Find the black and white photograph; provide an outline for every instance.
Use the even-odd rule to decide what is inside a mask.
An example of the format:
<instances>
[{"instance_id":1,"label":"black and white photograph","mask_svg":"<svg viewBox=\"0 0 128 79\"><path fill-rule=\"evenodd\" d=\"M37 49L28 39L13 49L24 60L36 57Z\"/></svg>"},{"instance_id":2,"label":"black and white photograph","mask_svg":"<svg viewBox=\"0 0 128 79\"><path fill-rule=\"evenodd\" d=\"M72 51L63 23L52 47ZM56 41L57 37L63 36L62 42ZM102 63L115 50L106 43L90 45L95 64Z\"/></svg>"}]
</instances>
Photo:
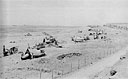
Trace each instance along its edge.
<instances>
[{"instance_id":1,"label":"black and white photograph","mask_svg":"<svg viewBox=\"0 0 128 79\"><path fill-rule=\"evenodd\" d=\"M128 0L1 0L0 3L0 79L128 79Z\"/></svg>"}]
</instances>

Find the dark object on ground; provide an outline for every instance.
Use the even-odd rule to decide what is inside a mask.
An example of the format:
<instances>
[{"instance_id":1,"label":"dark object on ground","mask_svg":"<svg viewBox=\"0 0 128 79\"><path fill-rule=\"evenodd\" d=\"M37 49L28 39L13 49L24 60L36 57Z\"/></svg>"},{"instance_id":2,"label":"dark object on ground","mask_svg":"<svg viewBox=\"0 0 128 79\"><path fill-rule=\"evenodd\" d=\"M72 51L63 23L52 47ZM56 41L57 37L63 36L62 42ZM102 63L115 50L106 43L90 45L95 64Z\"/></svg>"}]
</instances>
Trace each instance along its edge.
<instances>
[{"instance_id":1,"label":"dark object on ground","mask_svg":"<svg viewBox=\"0 0 128 79\"><path fill-rule=\"evenodd\" d=\"M40 50L40 53L32 53L32 57L33 56L32 58L37 58L44 56L46 56L45 51L44 50Z\"/></svg>"},{"instance_id":2,"label":"dark object on ground","mask_svg":"<svg viewBox=\"0 0 128 79\"><path fill-rule=\"evenodd\" d=\"M32 59L32 55L29 50L28 48L25 53L26 54L22 53L21 56L21 60Z\"/></svg>"},{"instance_id":3,"label":"dark object on ground","mask_svg":"<svg viewBox=\"0 0 128 79\"><path fill-rule=\"evenodd\" d=\"M88 36L84 39L86 40L90 40L90 38Z\"/></svg>"},{"instance_id":4,"label":"dark object on ground","mask_svg":"<svg viewBox=\"0 0 128 79\"><path fill-rule=\"evenodd\" d=\"M38 43L40 44L36 45L36 49L39 50L42 48L45 48L45 45L42 43Z\"/></svg>"},{"instance_id":5,"label":"dark object on ground","mask_svg":"<svg viewBox=\"0 0 128 79\"><path fill-rule=\"evenodd\" d=\"M56 58L59 60L65 59L63 58L67 55L64 54L59 56Z\"/></svg>"},{"instance_id":6,"label":"dark object on ground","mask_svg":"<svg viewBox=\"0 0 128 79\"><path fill-rule=\"evenodd\" d=\"M58 46L58 48L62 48L62 46Z\"/></svg>"},{"instance_id":7,"label":"dark object on ground","mask_svg":"<svg viewBox=\"0 0 128 79\"><path fill-rule=\"evenodd\" d=\"M14 41L10 41L10 43L17 43Z\"/></svg>"},{"instance_id":8,"label":"dark object on ground","mask_svg":"<svg viewBox=\"0 0 128 79\"><path fill-rule=\"evenodd\" d=\"M72 41L74 41L76 43L80 42L84 42L85 40L85 38L78 36L75 36L71 37Z\"/></svg>"},{"instance_id":9,"label":"dark object on ground","mask_svg":"<svg viewBox=\"0 0 128 79\"><path fill-rule=\"evenodd\" d=\"M70 58L74 56L81 56L83 54L79 53L71 53L67 54L63 54L57 57L58 60L62 60L63 59L66 57Z\"/></svg>"},{"instance_id":10,"label":"dark object on ground","mask_svg":"<svg viewBox=\"0 0 128 79\"><path fill-rule=\"evenodd\" d=\"M4 56L8 56L14 54L18 52L18 48L17 47L13 47L9 49L5 49L5 44L3 47L3 54Z\"/></svg>"},{"instance_id":11,"label":"dark object on ground","mask_svg":"<svg viewBox=\"0 0 128 79\"><path fill-rule=\"evenodd\" d=\"M46 55L45 53L41 53L39 54L33 55L32 54L33 58L38 58L43 56L47 56Z\"/></svg>"},{"instance_id":12,"label":"dark object on ground","mask_svg":"<svg viewBox=\"0 0 128 79\"><path fill-rule=\"evenodd\" d=\"M48 36L50 37L45 37L43 40L43 44L46 45L50 44L58 46L58 41L52 36Z\"/></svg>"},{"instance_id":13,"label":"dark object on ground","mask_svg":"<svg viewBox=\"0 0 128 79\"><path fill-rule=\"evenodd\" d=\"M108 37L104 36L101 36L101 39L106 39Z\"/></svg>"},{"instance_id":14,"label":"dark object on ground","mask_svg":"<svg viewBox=\"0 0 128 79\"><path fill-rule=\"evenodd\" d=\"M40 50L40 53L31 53L28 48L25 53L26 54L22 53L21 56L21 60L31 59L36 58L43 57L41 56L46 56L46 55L44 50Z\"/></svg>"},{"instance_id":15,"label":"dark object on ground","mask_svg":"<svg viewBox=\"0 0 128 79\"><path fill-rule=\"evenodd\" d=\"M45 48L44 44L42 43L38 43L40 44L34 44L36 45L31 48L34 49L40 50L41 48Z\"/></svg>"},{"instance_id":16,"label":"dark object on ground","mask_svg":"<svg viewBox=\"0 0 128 79\"><path fill-rule=\"evenodd\" d=\"M126 59L126 56L122 56L121 55L120 60Z\"/></svg>"},{"instance_id":17,"label":"dark object on ground","mask_svg":"<svg viewBox=\"0 0 128 79\"><path fill-rule=\"evenodd\" d=\"M112 70L110 72L111 77L112 76L114 76L117 72L118 71Z\"/></svg>"},{"instance_id":18,"label":"dark object on ground","mask_svg":"<svg viewBox=\"0 0 128 79\"><path fill-rule=\"evenodd\" d=\"M32 36L32 34L28 33L24 36Z\"/></svg>"},{"instance_id":19,"label":"dark object on ground","mask_svg":"<svg viewBox=\"0 0 128 79\"><path fill-rule=\"evenodd\" d=\"M92 29L88 29L88 31L92 31Z\"/></svg>"},{"instance_id":20,"label":"dark object on ground","mask_svg":"<svg viewBox=\"0 0 128 79\"><path fill-rule=\"evenodd\" d=\"M48 37L46 37L44 38L42 43L38 43L40 44L34 46L33 48L37 48L35 49L40 50L41 48L52 47L50 46L58 48L62 48L62 47L59 43L54 37L50 36Z\"/></svg>"},{"instance_id":21,"label":"dark object on ground","mask_svg":"<svg viewBox=\"0 0 128 79\"><path fill-rule=\"evenodd\" d=\"M94 33L89 33L89 35L96 35L95 31Z\"/></svg>"},{"instance_id":22,"label":"dark object on ground","mask_svg":"<svg viewBox=\"0 0 128 79\"><path fill-rule=\"evenodd\" d=\"M18 54L22 54L24 52L20 51L19 50Z\"/></svg>"},{"instance_id":23,"label":"dark object on ground","mask_svg":"<svg viewBox=\"0 0 128 79\"><path fill-rule=\"evenodd\" d=\"M95 34L94 39L99 39L99 37L100 36L96 35Z\"/></svg>"}]
</instances>

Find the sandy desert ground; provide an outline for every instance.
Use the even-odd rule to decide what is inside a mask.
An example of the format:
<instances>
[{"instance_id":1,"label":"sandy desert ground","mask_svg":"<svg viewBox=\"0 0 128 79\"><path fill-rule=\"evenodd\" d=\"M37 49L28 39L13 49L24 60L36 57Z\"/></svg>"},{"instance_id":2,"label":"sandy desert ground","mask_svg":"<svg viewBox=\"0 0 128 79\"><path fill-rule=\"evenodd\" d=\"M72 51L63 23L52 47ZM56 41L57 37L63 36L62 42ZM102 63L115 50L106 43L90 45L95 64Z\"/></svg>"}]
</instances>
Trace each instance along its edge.
<instances>
[{"instance_id":1,"label":"sandy desert ground","mask_svg":"<svg viewBox=\"0 0 128 79\"><path fill-rule=\"evenodd\" d=\"M3 57L2 54L2 49L1 47L0 70L0 78L3 79L87 79L128 79L128 64L127 66L128 58L127 60L128 55L127 51L128 41L128 31L122 29L118 29L106 27L101 26L96 28L106 31L105 32L107 37L106 39L98 39L94 40L94 39L84 42L80 43L75 43L71 41L71 37L75 35L83 36L84 34L88 35L89 33L88 31L89 27L85 26L33 26L29 25L29 26L22 25L24 26L5 26L1 28L1 32L4 36L5 37L1 36L1 46L4 45L8 48L15 46L18 47L18 52L25 52L29 44L30 47L34 46L34 45L42 42L45 35L42 33L45 32L55 37L63 47L61 48L52 47L42 48L45 52L46 56L38 58L25 60L21 60L21 53L17 53L9 56ZM74 56L66 57L62 60L58 60L57 57L64 54L69 54L72 53L79 53L82 55L78 56ZM117 74L113 76L110 75L110 72L112 69L117 71ZM119 59L122 55L127 56L123 59ZM28 33L32 34L32 36L24 36ZM15 43L10 43L10 41L15 41ZM79 30L83 32L79 34ZM34 50L34 52L38 52L38 50Z\"/></svg>"}]
</instances>

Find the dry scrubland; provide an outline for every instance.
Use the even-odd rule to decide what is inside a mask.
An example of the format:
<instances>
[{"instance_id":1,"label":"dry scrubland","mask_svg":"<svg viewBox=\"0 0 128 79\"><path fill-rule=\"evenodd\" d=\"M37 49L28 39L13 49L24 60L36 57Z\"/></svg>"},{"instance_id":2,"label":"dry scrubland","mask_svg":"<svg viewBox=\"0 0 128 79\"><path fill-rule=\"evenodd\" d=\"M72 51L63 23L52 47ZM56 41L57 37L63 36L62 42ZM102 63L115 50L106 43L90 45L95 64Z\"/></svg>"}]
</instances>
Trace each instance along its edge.
<instances>
[{"instance_id":1,"label":"dry scrubland","mask_svg":"<svg viewBox=\"0 0 128 79\"><path fill-rule=\"evenodd\" d=\"M104 29L107 34L107 38L106 40L102 39L90 40L83 43L75 43L71 41L71 37L74 35L79 35L88 34L88 27L54 27L56 26L51 27L37 26L38 27L32 26L11 26L2 32L5 36L3 40L4 40L3 44L6 45L6 48L9 48L13 46L17 46L19 50L25 52L28 46L28 42L30 46L34 46L37 43L43 42L42 41L45 36L41 33L44 32L46 32L52 35L62 44L63 48L57 48L53 47L43 48L44 49L47 56L35 59L27 60L22 61L20 58L21 58L21 54L17 54L19 53L9 56L0 58L0 61L2 61L1 66L0 77L4 79L41 79L52 79L64 77L69 74L75 72L77 72L78 69L85 67L90 66L97 62L101 61L102 59L110 56L114 54L123 48L127 46L128 42L128 35L126 30L119 30L101 26L102 27L98 27L98 29ZM57 57L64 54L69 54L72 53L78 53L82 54L78 56L69 55L63 59L62 60L58 60ZM28 33L28 32L32 34L32 36L23 36ZM83 31L82 33L78 33L78 30L82 30ZM95 74L99 76L102 72ZM15 41L15 43L10 43L10 41ZM90 78L95 78L95 75L94 75ZM100 78L103 79L105 78Z\"/></svg>"}]
</instances>

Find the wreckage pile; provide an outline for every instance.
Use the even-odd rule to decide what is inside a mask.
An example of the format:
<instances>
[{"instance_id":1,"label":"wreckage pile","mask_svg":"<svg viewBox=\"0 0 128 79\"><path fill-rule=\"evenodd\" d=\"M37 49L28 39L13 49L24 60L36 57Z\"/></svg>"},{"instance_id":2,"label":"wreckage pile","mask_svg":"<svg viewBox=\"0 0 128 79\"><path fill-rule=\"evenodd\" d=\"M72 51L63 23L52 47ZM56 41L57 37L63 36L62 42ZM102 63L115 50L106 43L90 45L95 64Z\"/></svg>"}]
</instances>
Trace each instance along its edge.
<instances>
[{"instance_id":1,"label":"wreckage pile","mask_svg":"<svg viewBox=\"0 0 128 79\"><path fill-rule=\"evenodd\" d=\"M93 36L95 40L96 39L106 39L106 37L107 33L104 33L104 30L98 29L92 29L92 28L87 30L90 32L89 35L89 36Z\"/></svg>"},{"instance_id":2,"label":"wreckage pile","mask_svg":"<svg viewBox=\"0 0 128 79\"><path fill-rule=\"evenodd\" d=\"M84 36L80 36L74 35L76 36L71 37L71 40L75 42L75 43L80 42L86 42L86 41L94 39L94 40L99 39L106 39L108 37L106 35L108 34L104 32L104 30L92 27L90 28L89 28L87 32L90 33L88 35L86 34L82 35ZM82 31L78 31L78 33L82 33Z\"/></svg>"},{"instance_id":3,"label":"wreckage pile","mask_svg":"<svg viewBox=\"0 0 128 79\"><path fill-rule=\"evenodd\" d=\"M87 36L82 37L80 36L75 36L71 37L73 39L71 40L77 43L80 42L84 42L88 40L89 40L91 39Z\"/></svg>"},{"instance_id":4,"label":"wreckage pile","mask_svg":"<svg viewBox=\"0 0 128 79\"><path fill-rule=\"evenodd\" d=\"M39 50L39 52L35 51L33 52L29 50L32 50L28 47L25 53L23 52L18 52L18 48L16 47L11 47L10 49L6 49L4 44L3 49L3 56L6 57L4 56L9 56L17 53L21 53L21 60L31 59L36 58L43 57L41 56L46 56L45 51L43 50Z\"/></svg>"},{"instance_id":5,"label":"wreckage pile","mask_svg":"<svg viewBox=\"0 0 128 79\"><path fill-rule=\"evenodd\" d=\"M13 54L18 53L18 48L16 47L11 47L10 49L6 49L4 44L3 49L3 56L8 56Z\"/></svg>"},{"instance_id":6,"label":"wreckage pile","mask_svg":"<svg viewBox=\"0 0 128 79\"><path fill-rule=\"evenodd\" d=\"M40 50L40 52L36 53L38 52L35 53L30 51L30 49L27 49L26 52L21 54L21 60L31 59L36 58L43 57L41 56L46 56L45 51L44 50Z\"/></svg>"},{"instance_id":7,"label":"wreckage pile","mask_svg":"<svg viewBox=\"0 0 128 79\"><path fill-rule=\"evenodd\" d=\"M23 36L32 36L32 34L28 33L25 35Z\"/></svg>"},{"instance_id":8,"label":"wreckage pile","mask_svg":"<svg viewBox=\"0 0 128 79\"><path fill-rule=\"evenodd\" d=\"M43 39L42 43L37 44L31 48L28 43L28 47L26 51L26 52L19 52L20 53L21 53L21 60L23 60L37 58L44 56L46 56L45 51L41 49L44 48L49 47L54 46L52 47L62 48L62 47L56 39L52 36L46 33L43 34L48 35ZM17 47L13 47L9 49L5 49L5 44L3 47L3 56L7 56L17 53L18 51L18 48ZM29 33L25 36L31 36L31 34ZM33 52L34 49L35 49L37 50Z\"/></svg>"},{"instance_id":9,"label":"wreckage pile","mask_svg":"<svg viewBox=\"0 0 128 79\"><path fill-rule=\"evenodd\" d=\"M48 36L50 37L46 37L44 38L42 43L37 44L34 46L32 47L35 48L38 50L40 50L42 48L51 47L51 46L59 48L63 48L62 47L59 43L58 45L58 41L52 36Z\"/></svg>"}]
</instances>

